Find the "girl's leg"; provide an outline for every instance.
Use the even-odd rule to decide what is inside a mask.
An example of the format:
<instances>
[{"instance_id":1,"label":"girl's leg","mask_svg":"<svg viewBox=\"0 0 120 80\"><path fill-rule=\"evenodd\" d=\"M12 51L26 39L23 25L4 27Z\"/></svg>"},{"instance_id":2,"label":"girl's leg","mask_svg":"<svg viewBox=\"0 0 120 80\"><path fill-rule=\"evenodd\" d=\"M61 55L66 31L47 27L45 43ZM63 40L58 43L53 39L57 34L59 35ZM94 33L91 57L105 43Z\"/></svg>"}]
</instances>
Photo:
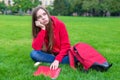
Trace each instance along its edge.
<instances>
[{"instance_id":1,"label":"girl's leg","mask_svg":"<svg viewBox=\"0 0 120 80\"><path fill-rule=\"evenodd\" d=\"M52 63L54 61L55 57L54 55L48 53L42 52L44 51L33 50L30 55L33 60L33 61L38 62L43 62Z\"/></svg>"},{"instance_id":2,"label":"girl's leg","mask_svg":"<svg viewBox=\"0 0 120 80\"><path fill-rule=\"evenodd\" d=\"M38 62L43 62L52 63L54 61L55 57L54 55L41 51L34 50L30 53L32 54L30 55L33 60L33 61ZM66 56L62 59L62 62L60 63L65 64L69 64L69 58L70 57Z\"/></svg>"},{"instance_id":3,"label":"girl's leg","mask_svg":"<svg viewBox=\"0 0 120 80\"><path fill-rule=\"evenodd\" d=\"M69 59L68 55L63 58L61 63L64 64L69 64Z\"/></svg>"}]
</instances>

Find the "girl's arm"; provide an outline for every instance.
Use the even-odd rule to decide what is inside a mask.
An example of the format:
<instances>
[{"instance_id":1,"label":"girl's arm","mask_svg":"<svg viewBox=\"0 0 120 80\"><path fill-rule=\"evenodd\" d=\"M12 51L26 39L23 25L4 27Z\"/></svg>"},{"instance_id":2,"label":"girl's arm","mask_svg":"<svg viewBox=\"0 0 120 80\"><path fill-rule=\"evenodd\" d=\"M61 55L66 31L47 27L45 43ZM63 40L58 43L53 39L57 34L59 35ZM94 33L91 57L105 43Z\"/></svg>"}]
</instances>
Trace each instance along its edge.
<instances>
[{"instance_id":1,"label":"girl's arm","mask_svg":"<svg viewBox=\"0 0 120 80\"><path fill-rule=\"evenodd\" d=\"M38 34L36 38L33 39L32 44L32 48L35 50L41 50L43 44L46 31L46 30L41 29L41 30Z\"/></svg>"},{"instance_id":2,"label":"girl's arm","mask_svg":"<svg viewBox=\"0 0 120 80\"><path fill-rule=\"evenodd\" d=\"M60 45L61 45L60 49L61 49L59 53L56 57L55 59L59 61L60 62L61 62L64 56L68 54L67 53L68 49L70 49L70 43L67 31L65 26L64 23L61 22L60 26L59 30L60 28Z\"/></svg>"}]
</instances>

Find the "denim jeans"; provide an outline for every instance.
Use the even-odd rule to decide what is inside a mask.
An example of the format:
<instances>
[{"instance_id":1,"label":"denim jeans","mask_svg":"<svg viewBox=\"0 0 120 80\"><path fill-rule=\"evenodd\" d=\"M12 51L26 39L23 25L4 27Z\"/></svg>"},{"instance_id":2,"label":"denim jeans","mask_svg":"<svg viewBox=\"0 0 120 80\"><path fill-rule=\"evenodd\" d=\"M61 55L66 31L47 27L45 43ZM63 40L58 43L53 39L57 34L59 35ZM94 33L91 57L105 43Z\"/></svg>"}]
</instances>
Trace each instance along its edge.
<instances>
[{"instance_id":1,"label":"denim jeans","mask_svg":"<svg viewBox=\"0 0 120 80\"><path fill-rule=\"evenodd\" d=\"M47 53L40 50L33 50L30 55L33 60L33 61L38 62L44 62L51 63L55 60L55 56L52 54ZM68 55L63 58L61 63L65 64L69 64L69 59Z\"/></svg>"}]
</instances>

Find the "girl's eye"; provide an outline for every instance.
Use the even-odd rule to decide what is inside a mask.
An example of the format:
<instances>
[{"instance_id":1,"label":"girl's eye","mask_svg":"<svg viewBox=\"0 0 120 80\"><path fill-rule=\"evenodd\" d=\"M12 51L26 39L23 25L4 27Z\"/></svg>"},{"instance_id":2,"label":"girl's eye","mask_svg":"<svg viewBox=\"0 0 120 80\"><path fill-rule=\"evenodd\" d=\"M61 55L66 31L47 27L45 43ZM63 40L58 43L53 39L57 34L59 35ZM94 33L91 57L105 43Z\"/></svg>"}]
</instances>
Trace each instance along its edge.
<instances>
[{"instance_id":1,"label":"girl's eye","mask_svg":"<svg viewBox=\"0 0 120 80\"><path fill-rule=\"evenodd\" d=\"M43 13L44 17L46 14L47 13Z\"/></svg>"},{"instance_id":2,"label":"girl's eye","mask_svg":"<svg viewBox=\"0 0 120 80\"><path fill-rule=\"evenodd\" d=\"M41 17L42 16L38 16L37 19L40 19Z\"/></svg>"}]
</instances>

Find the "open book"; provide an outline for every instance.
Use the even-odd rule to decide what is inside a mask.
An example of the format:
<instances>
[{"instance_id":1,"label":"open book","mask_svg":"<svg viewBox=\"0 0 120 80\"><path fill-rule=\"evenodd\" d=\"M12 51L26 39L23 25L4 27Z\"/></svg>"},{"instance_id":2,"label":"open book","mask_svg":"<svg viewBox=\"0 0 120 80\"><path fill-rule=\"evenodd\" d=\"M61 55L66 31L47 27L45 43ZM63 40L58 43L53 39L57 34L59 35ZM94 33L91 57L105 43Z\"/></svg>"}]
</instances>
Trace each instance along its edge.
<instances>
[{"instance_id":1,"label":"open book","mask_svg":"<svg viewBox=\"0 0 120 80\"><path fill-rule=\"evenodd\" d=\"M36 76L41 75L41 74L45 76L49 76L50 78L55 79L58 77L61 70L61 68L57 68L56 70L49 70L51 69L47 66L39 66L37 70L34 72L34 76Z\"/></svg>"}]
</instances>

